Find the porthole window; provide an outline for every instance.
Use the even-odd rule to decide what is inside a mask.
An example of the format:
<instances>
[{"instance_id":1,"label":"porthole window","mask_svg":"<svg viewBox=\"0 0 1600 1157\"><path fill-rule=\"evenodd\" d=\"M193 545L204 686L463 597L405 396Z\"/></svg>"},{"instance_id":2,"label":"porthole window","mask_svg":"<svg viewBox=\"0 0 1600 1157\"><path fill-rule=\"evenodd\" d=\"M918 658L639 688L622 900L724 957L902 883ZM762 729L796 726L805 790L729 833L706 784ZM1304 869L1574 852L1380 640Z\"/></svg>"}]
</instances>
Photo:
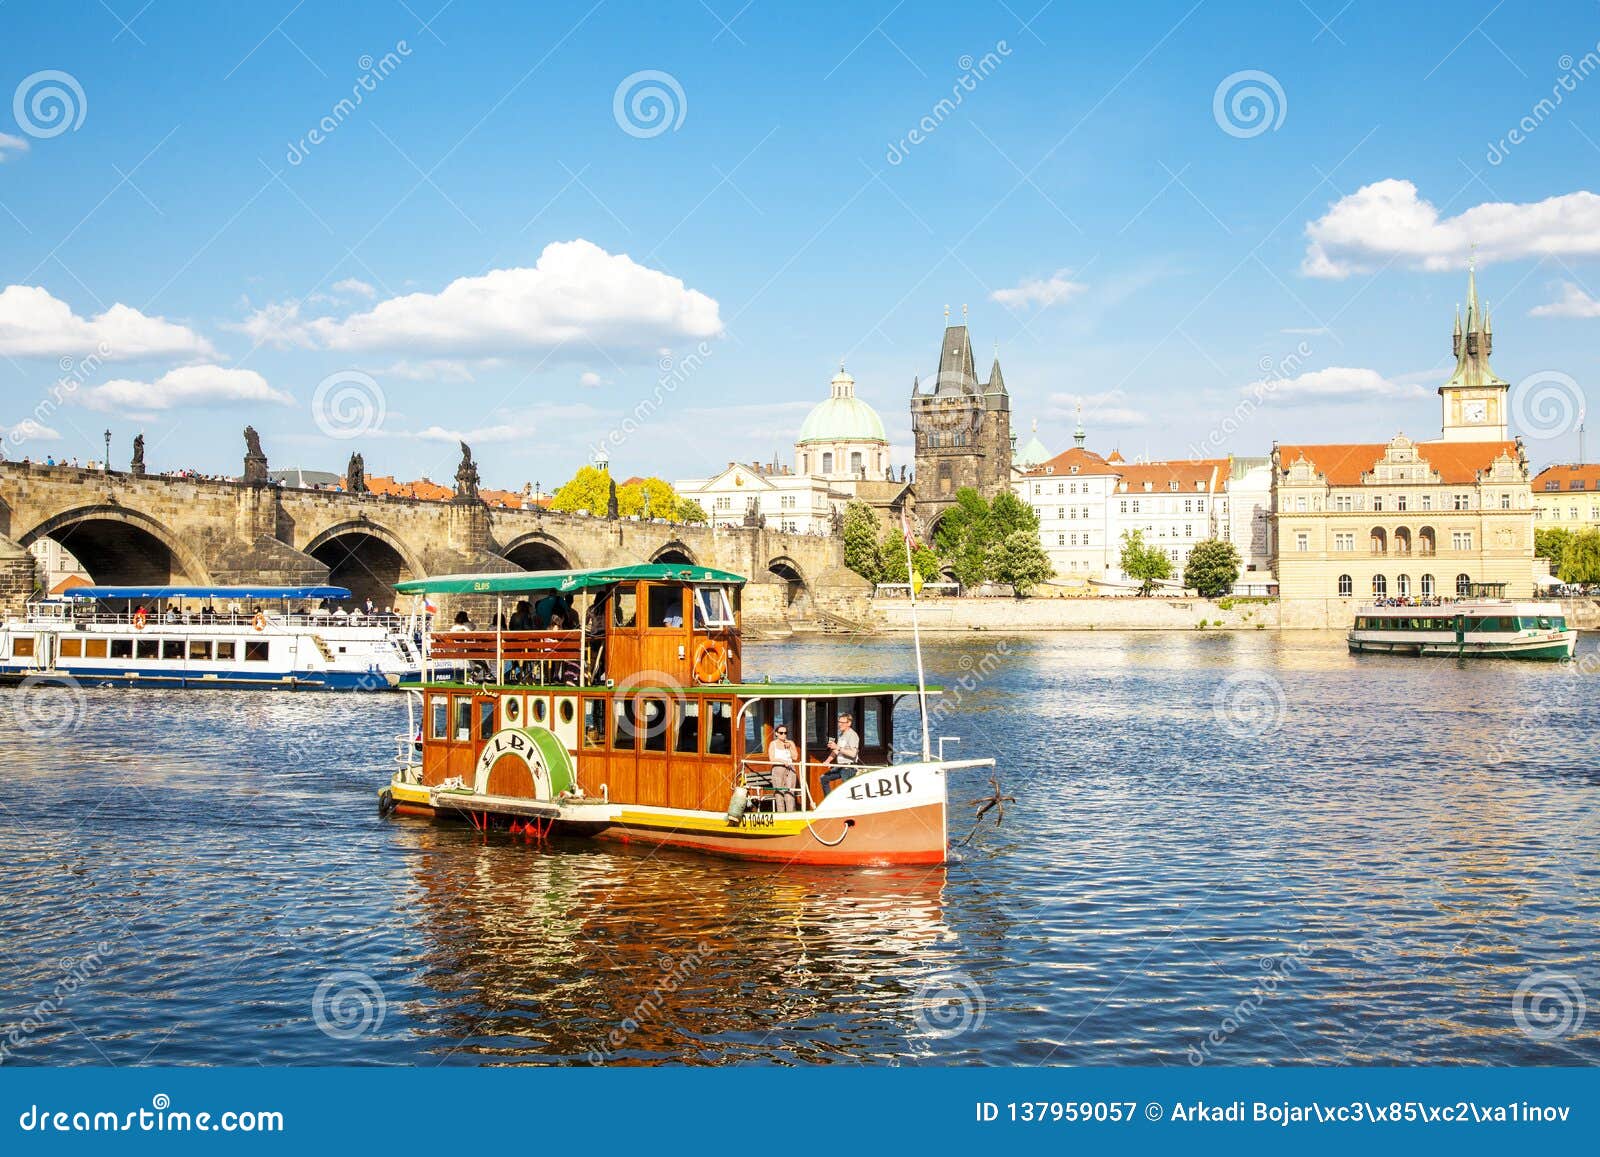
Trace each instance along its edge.
<instances>
[{"instance_id":1,"label":"porthole window","mask_svg":"<svg viewBox=\"0 0 1600 1157\"><path fill-rule=\"evenodd\" d=\"M506 722L513 725L519 721L521 713L521 707L520 700L515 697L506 697L502 703L502 708Z\"/></svg>"},{"instance_id":2,"label":"porthole window","mask_svg":"<svg viewBox=\"0 0 1600 1157\"><path fill-rule=\"evenodd\" d=\"M531 708L532 722L543 725L546 720L548 712L547 701L542 698L536 698L531 701Z\"/></svg>"},{"instance_id":3,"label":"porthole window","mask_svg":"<svg viewBox=\"0 0 1600 1157\"><path fill-rule=\"evenodd\" d=\"M572 722L575 716L575 709L573 701L569 699L564 699L560 701L558 708L558 713L560 720L563 724L568 724Z\"/></svg>"}]
</instances>

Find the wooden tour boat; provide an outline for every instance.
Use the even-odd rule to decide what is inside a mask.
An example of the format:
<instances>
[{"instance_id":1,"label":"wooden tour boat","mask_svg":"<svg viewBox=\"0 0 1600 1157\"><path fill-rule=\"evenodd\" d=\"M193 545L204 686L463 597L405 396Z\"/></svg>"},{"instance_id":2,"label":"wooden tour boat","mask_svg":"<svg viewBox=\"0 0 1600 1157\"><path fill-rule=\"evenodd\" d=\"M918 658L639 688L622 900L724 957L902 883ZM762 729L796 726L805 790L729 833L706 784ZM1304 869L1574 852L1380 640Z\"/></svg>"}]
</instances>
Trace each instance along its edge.
<instances>
[{"instance_id":1,"label":"wooden tour boat","mask_svg":"<svg viewBox=\"0 0 1600 1157\"><path fill-rule=\"evenodd\" d=\"M471 629L470 621L424 637L424 680L406 687L412 724L400 740L399 767L379 797L386 813L466 820L478 828L537 838L565 834L785 863L848 865L939 864L947 855L947 778L955 770L994 767L993 759L948 760L931 754L925 695L916 684L749 682L743 670L740 625L741 576L705 567L651 564L583 570L440 576L400 583L398 591L447 599L444 619L475 614L494 629ZM924 723L920 752L897 762L895 707L905 697L917 698ZM799 750L793 765L768 759L776 729L783 729ZM859 739L858 762L842 763L829 744L836 735L846 750ZM433 663L457 664L467 675L435 678Z\"/></svg>"}]
</instances>

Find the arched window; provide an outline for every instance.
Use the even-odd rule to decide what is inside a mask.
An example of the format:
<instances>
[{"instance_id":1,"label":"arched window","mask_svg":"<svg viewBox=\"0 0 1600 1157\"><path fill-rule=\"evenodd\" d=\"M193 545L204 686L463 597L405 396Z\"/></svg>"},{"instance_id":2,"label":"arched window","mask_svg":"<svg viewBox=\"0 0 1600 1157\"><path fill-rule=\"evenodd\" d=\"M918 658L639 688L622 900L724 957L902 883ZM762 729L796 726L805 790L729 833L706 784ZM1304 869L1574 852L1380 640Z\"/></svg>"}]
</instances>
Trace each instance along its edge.
<instances>
[{"instance_id":1,"label":"arched window","mask_svg":"<svg viewBox=\"0 0 1600 1157\"><path fill-rule=\"evenodd\" d=\"M801 454L801 474L809 474L809 456L805 454Z\"/></svg>"},{"instance_id":2,"label":"arched window","mask_svg":"<svg viewBox=\"0 0 1600 1157\"><path fill-rule=\"evenodd\" d=\"M833 473L833 454L825 451L822 455L822 463L821 470L824 475Z\"/></svg>"},{"instance_id":3,"label":"arched window","mask_svg":"<svg viewBox=\"0 0 1600 1157\"><path fill-rule=\"evenodd\" d=\"M1387 553L1387 538L1386 533L1382 527L1373 527L1370 533L1370 545L1371 553L1375 555L1382 555Z\"/></svg>"},{"instance_id":4,"label":"arched window","mask_svg":"<svg viewBox=\"0 0 1600 1157\"><path fill-rule=\"evenodd\" d=\"M1435 582L1434 577L1430 574L1423 574L1420 580L1420 592L1423 597L1433 597L1435 590Z\"/></svg>"},{"instance_id":5,"label":"arched window","mask_svg":"<svg viewBox=\"0 0 1600 1157\"><path fill-rule=\"evenodd\" d=\"M1411 591L1410 576L1402 574L1397 577L1397 594L1402 597L1410 596Z\"/></svg>"},{"instance_id":6,"label":"arched window","mask_svg":"<svg viewBox=\"0 0 1600 1157\"><path fill-rule=\"evenodd\" d=\"M1348 574L1341 574L1338 578L1338 584L1337 589L1339 597L1351 597L1353 594L1353 582L1352 577Z\"/></svg>"},{"instance_id":7,"label":"arched window","mask_svg":"<svg viewBox=\"0 0 1600 1157\"><path fill-rule=\"evenodd\" d=\"M1471 581L1470 576L1464 573L1461 573L1456 576L1456 593L1457 597L1466 597L1468 593Z\"/></svg>"},{"instance_id":8,"label":"arched window","mask_svg":"<svg viewBox=\"0 0 1600 1157\"><path fill-rule=\"evenodd\" d=\"M1433 556L1436 552L1436 537L1434 529L1430 526L1424 526L1418 531L1417 554L1424 556Z\"/></svg>"},{"instance_id":9,"label":"arched window","mask_svg":"<svg viewBox=\"0 0 1600 1157\"><path fill-rule=\"evenodd\" d=\"M852 452L850 456L850 472L854 475L860 473L864 467L864 455L860 452Z\"/></svg>"},{"instance_id":10,"label":"arched window","mask_svg":"<svg viewBox=\"0 0 1600 1157\"><path fill-rule=\"evenodd\" d=\"M1411 537L1409 529L1405 527L1399 527L1394 530L1394 549L1397 554L1406 555L1411 554Z\"/></svg>"},{"instance_id":11,"label":"arched window","mask_svg":"<svg viewBox=\"0 0 1600 1157\"><path fill-rule=\"evenodd\" d=\"M1374 597L1381 598L1387 596L1387 581L1385 575L1380 574L1373 576L1372 585L1372 593Z\"/></svg>"}]
</instances>

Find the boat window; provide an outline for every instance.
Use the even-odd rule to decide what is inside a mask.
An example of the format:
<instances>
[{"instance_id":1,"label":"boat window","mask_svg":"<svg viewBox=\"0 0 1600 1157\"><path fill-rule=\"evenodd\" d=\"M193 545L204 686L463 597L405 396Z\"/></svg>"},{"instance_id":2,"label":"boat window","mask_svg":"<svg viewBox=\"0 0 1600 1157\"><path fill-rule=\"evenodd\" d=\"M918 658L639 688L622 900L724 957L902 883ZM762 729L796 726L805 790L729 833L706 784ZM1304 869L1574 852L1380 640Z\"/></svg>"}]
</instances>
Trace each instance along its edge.
<instances>
[{"instance_id":1,"label":"boat window","mask_svg":"<svg viewBox=\"0 0 1600 1157\"><path fill-rule=\"evenodd\" d=\"M648 589L648 625L653 628L678 628L682 626L683 612L683 588L678 586L652 585Z\"/></svg>"},{"instance_id":2,"label":"boat window","mask_svg":"<svg viewBox=\"0 0 1600 1157\"><path fill-rule=\"evenodd\" d=\"M699 735L700 703L696 700L685 700L680 703L675 750L684 753L697 753L699 749Z\"/></svg>"},{"instance_id":3,"label":"boat window","mask_svg":"<svg viewBox=\"0 0 1600 1157\"><path fill-rule=\"evenodd\" d=\"M706 705L708 717L706 752L710 754L731 754L732 719L732 703L727 700L709 700Z\"/></svg>"},{"instance_id":4,"label":"boat window","mask_svg":"<svg viewBox=\"0 0 1600 1157\"><path fill-rule=\"evenodd\" d=\"M131 659L133 655L133 639L119 638L110 640L110 657L114 659Z\"/></svg>"},{"instance_id":5,"label":"boat window","mask_svg":"<svg viewBox=\"0 0 1600 1157\"><path fill-rule=\"evenodd\" d=\"M1553 624L1552 629L1558 631L1565 631L1567 628L1564 616L1553 618Z\"/></svg>"},{"instance_id":6,"label":"boat window","mask_svg":"<svg viewBox=\"0 0 1600 1157\"><path fill-rule=\"evenodd\" d=\"M613 701L613 726L611 747L615 750L624 751L632 750L636 747L637 729L633 700L624 698Z\"/></svg>"},{"instance_id":7,"label":"boat window","mask_svg":"<svg viewBox=\"0 0 1600 1157\"><path fill-rule=\"evenodd\" d=\"M732 628L735 622L732 607L725 588L721 586L700 586L695 588L695 606L694 627L703 629Z\"/></svg>"},{"instance_id":8,"label":"boat window","mask_svg":"<svg viewBox=\"0 0 1600 1157\"><path fill-rule=\"evenodd\" d=\"M806 724L807 745L808 751L816 751L820 754L826 746L826 740L831 737L830 720L832 707L828 701L813 701L808 704Z\"/></svg>"},{"instance_id":9,"label":"boat window","mask_svg":"<svg viewBox=\"0 0 1600 1157\"><path fill-rule=\"evenodd\" d=\"M471 740L471 699L462 695L454 699L454 709L453 732L454 740L458 742L466 742Z\"/></svg>"},{"instance_id":10,"label":"boat window","mask_svg":"<svg viewBox=\"0 0 1600 1157\"><path fill-rule=\"evenodd\" d=\"M137 658L141 660L159 659L160 651L160 644L158 640L146 638L142 638L137 641Z\"/></svg>"},{"instance_id":11,"label":"boat window","mask_svg":"<svg viewBox=\"0 0 1600 1157\"><path fill-rule=\"evenodd\" d=\"M632 587L618 587L612 599L614 610L613 624L619 628L633 628L636 624L636 608L637 596L636 589Z\"/></svg>"},{"instance_id":12,"label":"boat window","mask_svg":"<svg viewBox=\"0 0 1600 1157\"><path fill-rule=\"evenodd\" d=\"M1542 616L1537 619L1537 629L1548 630L1552 629L1552 620L1546 616Z\"/></svg>"},{"instance_id":13,"label":"boat window","mask_svg":"<svg viewBox=\"0 0 1600 1157\"><path fill-rule=\"evenodd\" d=\"M166 660L179 660L183 659L185 651L184 641L180 639L167 639L161 641L161 659Z\"/></svg>"},{"instance_id":14,"label":"boat window","mask_svg":"<svg viewBox=\"0 0 1600 1157\"><path fill-rule=\"evenodd\" d=\"M589 748L599 748L604 746L605 716L605 700L598 698L588 698L583 700L584 728L584 747Z\"/></svg>"},{"instance_id":15,"label":"boat window","mask_svg":"<svg viewBox=\"0 0 1600 1157\"><path fill-rule=\"evenodd\" d=\"M84 647L85 658L106 658L108 654L108 640L101 638L85 640Z\"/></svg>"},{"instance_id":16,"label":"boat window","mask_svg":"<svg viewBox=\"0 0 1600 1157\"><path fill-rule=\"evenodd\" d=\"M22 658L33 657L35 653L35 641L33 637L18 637L13 640L12 647L12 656Z\"/></svg>"},{"instance_id":17,"label":"boat window","mask_svg":"<svg viewBox=\"0 0 1600 1157\"><path fill-rule=\"evenodd\" d=\"M861 742L864 746L875 747L883 745L882 721L884 704L884 700L875 698L864 701L860 725Z\"/></svg>"},{"instance_id":18,"label":"boat window","mask_svg":"<svg viewBox=\"0 0 1600 1157\"><path fill-rule=\"evenodd\" d=\"M764 746L761 741L762 715L761 705L757 704L747 708L744 714L744 752L758 752L763 750Z\"/></svg>"},{"instance_id":19,"label":"boat window","mask_svg":"<svg viewBox=\"0 0 1600 1157\"><path fill-rule=\"evenodd\" d=\"M477 705L478 725L478 737L480 741L487 740L493 736L495 723L495 704L493 700L480 700Z\"/></svg>"},{"instance_id":20,"label":"boat window","mask_svg":"<svg viewBox=\"0 0 1600 1157\"><path fill-rule=\"evenodd\" d=\"M532 720L535 724L544 725L548 715L548 701L541 697L530 699L530 711Z\"/></svg>"},{"instance_id":21,"label":"boat window","mask_svg":"<svg viewBox=\"0 0 1600 1157\"><path fill-rule=\"evenodd\" d=\"M66 658L82 657L83 639L74 637L63 637L60 641L60 656Z\"/></svg>"},{"instance_id":22,"label":"boat window","mask_svg":"<svg viewBox=\"0 0 1600 1157\"><path fill-rule=\"evenodd\" d=\"M215 657L217 661L233 661L236 656L236 642L231 640L222 640L215 643ZM115 649L115 641L112 648Z\"/></svg>"},{"instance_id":23,"label":"boat window","mask_svg":"<svg viewBox=\"0 0 1600 1157\"><path fill-rule=\"evenodd\" d=\"M664 753L668 746L669 724L666 701L662 699L649 698L643 700L640 712L640 723L643 733L643 750Z\"/></svg>"},{"instance_id":24,"label":"boat window","mask_svg":"<svg viewBox=\"0 0 1600 1157\"><path fill-rule=\"evenodd\" d=\"M574 701L569 698L563 698L558 701L557 711L559 719L562 724L569 724L573 722L575 715Z\"/></svg>"},{"instance_id":25,"label":"boat window","mask_svg":"<svg viewBox=\"0 0 1600 1157\"><path fill-rule=\"evenodd\" d=\"M209 640L195 640L191 639L188 646L188 658L192 660L200 660L209 661L211 657L211 644Z\"/></svg>"},{"instance_id":26,"label":"boat window","mask_svg":"<svg viewBox=\"0 0 1600 1157\"><path fill-rule=\"evenodd\" d=\"M269 645L266 641L246 640L244 659L248 662L267 662L269 655Z\"/></svg>"}]
</instances>

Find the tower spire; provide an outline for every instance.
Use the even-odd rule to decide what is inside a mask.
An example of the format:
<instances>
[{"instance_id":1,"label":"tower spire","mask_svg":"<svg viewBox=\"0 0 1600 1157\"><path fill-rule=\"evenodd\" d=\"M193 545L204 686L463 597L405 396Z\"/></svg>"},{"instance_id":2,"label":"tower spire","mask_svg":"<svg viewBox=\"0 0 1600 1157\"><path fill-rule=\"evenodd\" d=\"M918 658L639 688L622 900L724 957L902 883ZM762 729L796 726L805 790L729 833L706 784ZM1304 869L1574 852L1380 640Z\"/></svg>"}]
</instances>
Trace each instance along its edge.
<instances>
[{"instance_id":1,"label":"tower spire","mask_svg":"<svg viewBox=\"0 0 1600 1157\"><path fill-rule=\"evenodd\" d=\"M1085 443L1086 434L1082 421L1082 403L1081 398L1076 404L1076 419L1073 437L1075 446L1082 449Z\"/></svg>"}]
</instances>

